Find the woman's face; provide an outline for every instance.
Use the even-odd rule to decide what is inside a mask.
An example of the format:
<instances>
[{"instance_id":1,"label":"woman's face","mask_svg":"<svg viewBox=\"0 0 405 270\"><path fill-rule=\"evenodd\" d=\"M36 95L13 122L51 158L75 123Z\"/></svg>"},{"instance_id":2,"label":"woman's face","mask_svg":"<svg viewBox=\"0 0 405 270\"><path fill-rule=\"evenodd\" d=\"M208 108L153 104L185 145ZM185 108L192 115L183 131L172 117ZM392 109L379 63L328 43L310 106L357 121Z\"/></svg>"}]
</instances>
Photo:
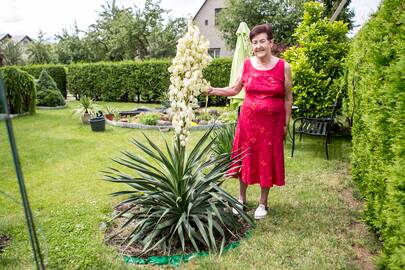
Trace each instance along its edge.
<instances>
[{"instance_id":1,"label":"woman's face","mask_svg":"<svg viewBox=\"0 0 405 270\"><path fill-rule=\"evenodd\" d=\"M267 56L271 55L271 49L273 45L273 40L269 41L267 35L267 33L260 33L252 38L252 44L254 55L259 58L267 57Z\"/></svg>"}]
</instances>

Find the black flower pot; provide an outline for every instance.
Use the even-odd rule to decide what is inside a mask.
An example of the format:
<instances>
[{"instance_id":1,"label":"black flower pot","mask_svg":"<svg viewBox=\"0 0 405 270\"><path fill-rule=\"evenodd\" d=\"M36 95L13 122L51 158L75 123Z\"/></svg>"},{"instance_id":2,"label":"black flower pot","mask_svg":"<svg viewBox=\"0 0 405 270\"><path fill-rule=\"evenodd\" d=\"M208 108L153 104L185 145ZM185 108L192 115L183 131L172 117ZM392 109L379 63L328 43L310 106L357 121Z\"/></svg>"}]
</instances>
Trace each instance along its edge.
<instances>
[{"instance_id":1,"label":"black flower pot","mask_svg":"<svg viewBox=\"0 0 405 270\"><path fill-rule=\"evenodd\" d=\"M99 117L92 118L90 119L90 123L92 131L98 132L99 131L105 131L105 118L102 116L97 116Z\"/></svg>"}]
</instances>

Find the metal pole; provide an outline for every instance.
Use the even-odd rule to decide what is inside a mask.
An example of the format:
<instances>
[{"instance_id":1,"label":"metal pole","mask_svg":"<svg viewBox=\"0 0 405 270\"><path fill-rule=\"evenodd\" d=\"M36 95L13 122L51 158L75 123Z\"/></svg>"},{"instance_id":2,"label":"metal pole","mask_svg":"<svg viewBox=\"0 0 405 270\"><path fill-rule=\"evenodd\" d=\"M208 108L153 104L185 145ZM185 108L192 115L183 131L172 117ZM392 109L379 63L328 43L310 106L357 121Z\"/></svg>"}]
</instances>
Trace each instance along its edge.
<instances>
[{"instance_id":1,"label":"metal pole","mask_svg":"<svg viewBox=\"0 0 405 270\"><path fill-rule=\"evenodd\" d=\"M36 233L35 226L30 207L28 197L25 186L24 181L23 175L20 163L15 139L12 126L11 118L9 114L7 105L5 95L4 87L2 78L0 76L0 103L2 108L4 112L0 112L0 120L5 120L11 149L13 156L14 163L21 196L24 210L25 217L27 224L29 235L31 245L37 269L41 270L45 269L38 239Z\"/></svg>"},{"instance_id":2,"label":"metal pole","mask_svg":"<svg viewBox=\"0 0 405 270\"><path fill-rule=\"evenodd\" d=\"M342 0L336 10L332 16L330 20L331 23L334 22L341 12L343 8L347 1L348 0Z\"/></svg>"}]
</instances>

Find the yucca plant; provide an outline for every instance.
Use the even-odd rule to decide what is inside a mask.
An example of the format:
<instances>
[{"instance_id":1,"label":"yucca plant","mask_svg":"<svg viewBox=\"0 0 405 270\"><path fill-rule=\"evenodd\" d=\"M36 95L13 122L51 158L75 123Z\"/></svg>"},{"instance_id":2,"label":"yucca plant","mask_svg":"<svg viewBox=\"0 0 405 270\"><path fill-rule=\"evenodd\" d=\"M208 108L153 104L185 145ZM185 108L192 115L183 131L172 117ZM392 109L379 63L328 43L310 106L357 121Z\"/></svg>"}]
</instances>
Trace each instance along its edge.
<instances>
[{"instance_id":1,"label":"yucca plant","mask_svg":"<svg viewBox=\"0 0 405 270\"><path fill-rule=\"evenodd\" d=\"M235 132L236 124L232 123L217 128L213 131L211 136L214 141L214 143L212 149L213 153L218 156L225 154L230 154L232 150Z\"/></svg>"},{"instance_id":2,"label":"yucca plant","mask_svg":"<svg viewBox=\"0 0 405 270\"><path fill-rule=\"evenodd\" d=\"M207 250L221 253L225 244L230 237L237 235L244 222L254 227L254 222L251 217L246 214L237 200L221 188L226 171L230 164L229 153L225 153L214 157L209 153L214 141L210 140L211 129L201 138L188 155L178 138L171 147L165 140L165 152L145 135L148 144L144 144L133 138L133 144L147 156L148 160L129 152L122 152L124 157L113 160L124 167L127 173L111 167L105 174L105 179L108 181L127 184L131 189L113 193L114 196L126 196L128 197L117 205L117 209L125 204L126 209L118 213L113 219L125 218L121 231L125 230L128 233L124 242L129 245L136 243L143 245L143 253L159 247L166 255L181 248L182 252ZM237 209L241 215L235 216L232 212L232 208ZM134 175L128 173L128 169L134 173Z\"/></svg>"},{"instance_id":3,"label":"yucca plant","mask_svg":"<svg viewBox=\"0 0 405 270\"><path fill-rule=\"evenodd\" d=\"M86 96L82 96L80 99L78 108L74 109L72 113L75 115L79 115L81 119L83 124L89 124L90 117L94 115L101 109L100 106L95 103L94 102L91 98Z\"/></svg>"}]
</instances>

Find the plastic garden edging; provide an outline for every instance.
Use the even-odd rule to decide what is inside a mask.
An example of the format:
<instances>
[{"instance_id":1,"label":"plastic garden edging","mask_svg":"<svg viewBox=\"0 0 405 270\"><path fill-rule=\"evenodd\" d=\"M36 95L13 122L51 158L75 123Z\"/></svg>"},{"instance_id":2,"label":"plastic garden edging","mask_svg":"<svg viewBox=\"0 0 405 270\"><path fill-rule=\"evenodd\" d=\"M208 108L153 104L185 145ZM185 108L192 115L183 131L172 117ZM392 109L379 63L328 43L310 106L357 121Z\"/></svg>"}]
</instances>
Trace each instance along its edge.
<instances>
[{"instance_id":1,"label":"plastic garden edging","mask_svg":"<svg viewBox=\"0 0 405 270\"><path fill-rule=\"evenodd\" d=\"M191 259L199 257L204 257L209 255L209 252L194 252L196 253L183 254L167 256L151 256L144 259L135 256L131 256L125 255L124 258L124 263L129 264L146 265L144 264L163 265L169 265L177 267L182 263L189 262ZM241 240L233 242L224 247L223 252L226 252L235 248L239 246ZM252 230L248 230L245 234L246 237L249 238L252 236Z\"/></svg>"}]
</instances>

